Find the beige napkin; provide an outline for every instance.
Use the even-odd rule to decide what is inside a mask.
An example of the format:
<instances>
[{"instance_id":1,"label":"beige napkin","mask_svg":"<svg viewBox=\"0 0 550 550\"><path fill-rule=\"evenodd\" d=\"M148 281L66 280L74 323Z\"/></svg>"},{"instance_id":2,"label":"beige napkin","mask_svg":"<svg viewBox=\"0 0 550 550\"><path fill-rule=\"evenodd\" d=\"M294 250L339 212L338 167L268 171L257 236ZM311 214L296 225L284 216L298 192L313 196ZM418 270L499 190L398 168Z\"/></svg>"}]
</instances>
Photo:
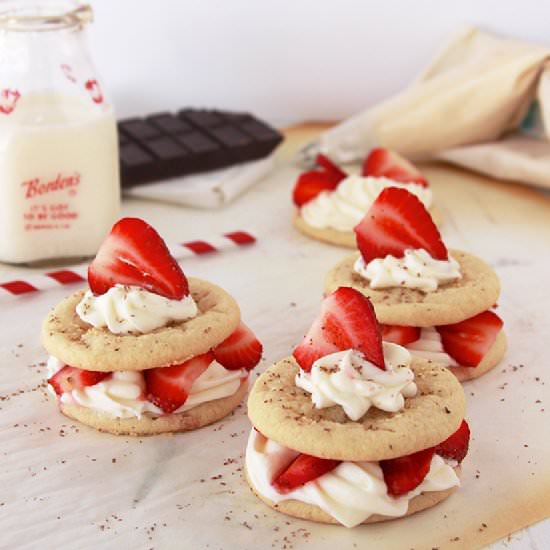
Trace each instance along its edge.
<instances>
[{"instance_id":1,"label":"beige napkin","mask_svg":"<svg viewBox=\"0 0 550 550\"><path fill-rule=\"evenodd\" d=\"M547 140L550 133L550 49L496 36L469 26L459 32L435 58L422 75L403 92L349 119L323 134L319 140L307 146L301 153L302 159L310 159L319 151L342 163L357 161L372 147L382 146L394 149L411 158L438 158L497 177L520 181L550 188L550 145Z\"/></svg>"}]
</instances>

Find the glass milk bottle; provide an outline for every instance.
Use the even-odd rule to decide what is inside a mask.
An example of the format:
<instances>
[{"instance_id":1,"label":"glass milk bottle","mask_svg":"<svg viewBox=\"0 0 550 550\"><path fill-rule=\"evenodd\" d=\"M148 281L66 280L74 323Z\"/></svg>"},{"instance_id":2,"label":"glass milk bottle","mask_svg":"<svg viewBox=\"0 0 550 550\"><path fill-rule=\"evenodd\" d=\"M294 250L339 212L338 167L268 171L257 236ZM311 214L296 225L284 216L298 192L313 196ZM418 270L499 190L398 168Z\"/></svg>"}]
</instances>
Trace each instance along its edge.
<instances>
[{"instance_id":1,"label":"glass milk bottle","mask_svg":"<svg viewBox=\"0 0 550 550\"><path fill-rule=\"evenodd\" d=\"M91 7L72 3L19 2L0 4L0 261L20 263L57 258L79 257L93 255L118 215L120 196L116 121L89 56L84 38L84 25L92 20Z\"/></svg>"}]
</instances>

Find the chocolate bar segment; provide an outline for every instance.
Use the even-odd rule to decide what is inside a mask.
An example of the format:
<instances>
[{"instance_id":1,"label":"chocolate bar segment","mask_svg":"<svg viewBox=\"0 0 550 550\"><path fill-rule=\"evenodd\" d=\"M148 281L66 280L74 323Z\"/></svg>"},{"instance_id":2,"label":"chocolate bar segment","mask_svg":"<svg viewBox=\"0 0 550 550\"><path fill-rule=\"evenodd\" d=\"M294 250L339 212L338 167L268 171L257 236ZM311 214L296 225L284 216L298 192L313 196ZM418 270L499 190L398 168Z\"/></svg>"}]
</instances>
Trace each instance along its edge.
<instances>
[{"instance_id":1,"label":"chocolate bar segment","mask_svg":"<svg viewBox=\"0 0 550 550\"><path fill-rule=\"evenodd\" d=\"M208 136L197 131L193 131L188 133L176 135L175 138L190 152L185 168L181 173L182 175L204 171L203 166L210 166L212 169L220 167L218 160L221 148L219 144Z\"/></svg>"},{"instance_id":2,"label":"chocolate bar segment","mask_svg":"<svg viewBox=\"0 0 550 550\"><path fill-rule=\"evenodd\" d=\"M223 124L223 118L221 118L217 112L204 110L184 109L179 112L179 116L184 120L190 121L194 126L200 129L211 128Z\"/></svg>"},{"instance_id":3,"label":"chocolate bar segment","mask_svg":"<svg viewBox=\"0 0 550 550\"><path fill-rule=\"evenodd\" d=\"M221 144L223 153L225 151L225 156L220 155L220 163L225 164L244 162L254 157L255 151L252 138L235 127L225 124L225 125L209 129L209 133Z\"/></svg>"},{"instance_id":4,"label":"chocolate bar segment","mask_svg":"<svg viewBox=\"0 0 550 550\"><path fill-rule=\"evenodd\" d=\"M282 140L282 136L278 131L247 113L226 112L217 110L193 109L183 109L176 114L165 112L153 114L145 118L135 118L119 121L119 135L121 174L122 185L128 186L151 182L183 175L218 169L235 164L263 158L273 151Z\"/></svg>"},{"instance_id":5,"label":"chocolate bar segment","mask_svg":"<svg viewBox=\"0 0 550 550\"><path fill-rule=\"evenodd\" d=\"M160 179L168 178L180 172L185 169L185 160L189 153L182 145L170 137L164 136L145 141L143 146L152 154L155 159L156 170L155 175Z\"/></svg>"},{"instance_id":6,"label":"chocolate bar segment","mask_svg":"<svg viewBox=\"0 0 550 550\"><path fill-rule=\"evenodd\" d=\"M166 134L174 135L172 134L191 132L194 128L189 123L170 113L161 113L147 117L146 121L152 124L157 128Z\"/></svg>"},{"instance_id":7,"label":"chocolate bar segment","mask_svg":"<svg viewBox=\"0 0 550 550\"><path fill-rule=\"evenodd\" d=\"M175 136L178 141L184 145L189 151L196 154L209 153L219 150L220 146L212 139L208 136L199 132L195 131Z\"/></svg>"},{"instance_id":8,"label":"chocolate bar segment","mask_svg":"<svg viewBox=\"0 0 550 550\"><path fill-rule=\"evenodd\" d=\"M127 182L131 181L134 184L144 183L150 181L156 177L156 164L154 156L149 153L137 144L128 141L124 144L120 144L119 153L121 172L121 182Z\"/></svg>"},{"instance_id":9,"label":"chocolate bar segment","mask_svg":"<svg viewBox=\"0 0 550 550\"><path fill-rule=\"evenodd\" d=\"M245 132L254 139L254 141L257 145L258 154L268 155L272 148L273 141L277 139L280 134L274 130L274 129L260 121L253 119L250 120L243 121L241 128L243 132Z\"/></svg>"},{"instance_id":10,"label":"chocolate bar segment","mask_svg":"<svg viewBox=\"0 0 550 550\"><path fill-rule=\"evenodd\" d=\"M162 134L159 129L143 120L134 118L123 121L119 123L119 130L128 137L138 142L156 137Z\"/></svg>"}]
</instances>

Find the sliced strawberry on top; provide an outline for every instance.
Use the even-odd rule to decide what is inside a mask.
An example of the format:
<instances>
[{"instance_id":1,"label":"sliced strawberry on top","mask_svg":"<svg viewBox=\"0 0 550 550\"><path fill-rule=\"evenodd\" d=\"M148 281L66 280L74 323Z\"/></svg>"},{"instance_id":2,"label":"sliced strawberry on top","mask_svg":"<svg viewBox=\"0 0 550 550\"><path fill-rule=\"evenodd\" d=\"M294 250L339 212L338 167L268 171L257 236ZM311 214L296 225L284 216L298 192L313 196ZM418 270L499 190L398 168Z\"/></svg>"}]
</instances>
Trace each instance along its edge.
<instances>
[{"instance_id":1,"label":"sliced strawberry on top","mask_svg":"<svg viewBox=\"0 0 550 550\"><path fill-rule=\"evenodd\" d=\"M369 154L363 162L362 171L363 176L385 177L395 181L405 183L416 183L427 187L428 183L419 170L409 161L394 151L383 148L375 148Z\"/></svg>"},{"instance_id":2,"label":"sliced strawberry on top","mask_svg":"<svg viewBox=\"0 0 550 550\"><path fill-rule=\"evenodd\" d=\"M421 331L420 327L407 326L389 325L381 324L382 334L382 339L385 341L390 342L404 346L419 339Z\"/></svg>"},{"instance_id":3,"label":"sliced strawberry on top","mask_svg":"<svg viewBox=\"0 0 550 550\"><path fill-rule=\"evenodd\" d=\"M316 162L320 168L307 171L300 174L296 182L293 192L293 201L298 208L313 199L323 191L334 191L342 180L348 175L324 155L317 155Z\"/></svg>"},{"instance_id":4,"label":"sliced strawberry on top","mask_svg":"<svg viewBox=\"0 0 550 550\"><path fill-rule=\"evenodd\" d=\"M214 359L214 355L210 352L197 356L181 364L165 367L149 369L144 371L146 386L146 398L151 402L160 408L166 413L170 413L177 409L186 402L191 388L196 379L207 369Z\"/></svg>"},{"instance_id":5,"label":"sliced strawberry on top","mask_svg":"<svg viewBox=\"0 0 550 550\"><path fill-rule=\"evenodd\" d=\"M357 245L366 264L376 258L383 258L390 254L398 258L403 257L406 249L425 249L434 259L445 260L449 257L439 232L430 215L420 200L413 194L402 188L390 187L384 189L371 206L364 218L354 229L356 235Z\"/></svg>"},{"instance_id":6,"label":"sliced strawberry on top","mask_svg":"<svg viewBox=\"0 0 550 550\"><path fill-rule=\"evenodd\" d=\"M293 191L293 202L297 207L301 207L306 203L313 199L323 191L333 191L338 185L339 181L334 179L333 176L327 173L316 170L313 170L303 173L299 176Z\"/></svg>"},{"instance_id":7,"label":"sliced strawberry on top","mask_svg":"<svg viewBox=\"0 0 550 550\"><path fill-rule=\"evenodd\" d=\"M316 164L322 168L329 173L330 173L337 177L341 180L347 177L347 173L343 170L325 155L319 153L316 158Z\"/></svg>"},{"instance_id":8,"label":"sliced strawberry on top","mask_svg":"<svg viewBox=\"0 0 550 550\"><path fill-rule=\"evenodd\" d=\"M435 452L444 458L453 459L459 462L463 460L467 453L469 448L470 432L469 425L464 419L458 429L447 439L435 447Z\"/></svg>"},{"instance_id":9,"label":"sliced strawberry on top","mask_svg":"<svg viewBox=\"0 0 550 550\"><path fill-rule=\"evenodd\" d=\"M51 377L47 381L52 387L58 396L76 389L81 389L87 386L92 386L111 376L111 373L107 372L89 371L69 366L65 366L57 372Z\"/></svg>"},{"instance_id":10,"label":"sliced strawberry on top","mask_svg":"<svg viewBox=\"0 0 550 550\"><path fill-rule=\"evenodd\" d=\"M261 358L263 349L262 345L251 330L241 321L240 324L234 332L212 351L216 360L227 369L232 370L237 370L242 369L251 370L257 365Z\"/></svg>"},{"instance_id":11,"label":"sliced strawberry on top","mask_svg":"<svg viewBox=\"0 0 550 550\"><path fill-rule=\"evenodd\" d=\"M478 365L494 343L503 325L503 321L493 311L484 311L484 312L458 323L438 326L436 328L441 337L442 344L444 349L459 365L467 367L476 367Z\"/></svg>"},{"instance_id":12,"label":"sliced strawberry on top","mask_svg":"<svg viewBox=\"0 0 550 550\"><path fill-rule=\"evenodd\" d=\"M188 283L184 274L177 262L171 255L165 243L156 230L144 221L138 218L123 218L114 225L110 233L101 245L97 254L88 269L88 282L93 293L97 295L103 294L116 284L131 285L137 286L170 299L179 300L189 294Z\"/></svg>"},{"instance_id":13,"label":"sliced strawberry on top","mask_svg":"<svg viewBox=\"0 0 550 550\"><path fill-rule=\"evenodd\" d=\"M286 469L275 478L272 482L273 487L280 493L284 494L289 492L298 487L331 471L339 465L341 461L329 459L324 459L305 454L301 454L294 459Z\"/></svg>"},{"instance_id":14,"label":"sliced strawberry on top","mask_svg":"<svg viewBox=\"0 0 550 550\"><path fill-rule=\"evenodd\" d=\"M386 484L390 495L397 496L407 493L420 485L428 473L430 468L431 462L434 452L434 448L428 448L412 454L405 456L387 460L383 460L379 462L383 472L384 480Z\"/></svg>"},{"instance_id":15,"label":"sliced strawberry on top","mask_svg":"<svg viewBox=\"0 0 550 550\"><path fill-rule=\"evenodd\" d=\"M374 309L369 299L356 290L349 287L340 287L324 299L321 306L321 311L301 343L293 350L293 355L300 366L304 371L309 372L314 361L326 355L340 351L352 349L362 352L367 360L384 370L385 366L382 347L381 330L375 315Z\"/></svg>"}]
</instances>

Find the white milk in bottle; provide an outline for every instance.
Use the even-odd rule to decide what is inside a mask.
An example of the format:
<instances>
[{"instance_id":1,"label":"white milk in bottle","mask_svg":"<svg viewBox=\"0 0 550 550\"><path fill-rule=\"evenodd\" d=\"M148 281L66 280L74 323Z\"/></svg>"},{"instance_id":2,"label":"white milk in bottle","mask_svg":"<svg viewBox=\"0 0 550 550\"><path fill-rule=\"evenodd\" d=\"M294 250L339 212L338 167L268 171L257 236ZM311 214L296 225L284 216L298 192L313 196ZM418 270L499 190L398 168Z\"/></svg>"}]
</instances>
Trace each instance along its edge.
<instances>
[{"instance_id":1,"label":"white milk in bottle","mask_svg":"<svg viewBox=\"0 0 550 550\"><path fill-rule=\"evenodd\" d=\"M92 256L118 216L120 202L118 153L116 123L112 109L106 100L87 54L81 30L90 17L89 7L76 7L71 1L65 11L62 4L56 3L54 8L37 7L21 11L16 7L0 13L0 261L20 263L49 259Z\"/></svg>"},{"instance_id":2,"label":"white milk in bottle","mask_svg":"<svg viewBox=\"0 0 550 550\"><path fill-rule=\"evenodd\" d=\"M51 95L35 95L31 94L20 98L8 124L0 124L0 260L11 262L24 262L47 258L93 255L116 217L119 209L118 160L116 125L113 114L109 108L99 113L82 99Z\"/></svg>"}]
</instances>

